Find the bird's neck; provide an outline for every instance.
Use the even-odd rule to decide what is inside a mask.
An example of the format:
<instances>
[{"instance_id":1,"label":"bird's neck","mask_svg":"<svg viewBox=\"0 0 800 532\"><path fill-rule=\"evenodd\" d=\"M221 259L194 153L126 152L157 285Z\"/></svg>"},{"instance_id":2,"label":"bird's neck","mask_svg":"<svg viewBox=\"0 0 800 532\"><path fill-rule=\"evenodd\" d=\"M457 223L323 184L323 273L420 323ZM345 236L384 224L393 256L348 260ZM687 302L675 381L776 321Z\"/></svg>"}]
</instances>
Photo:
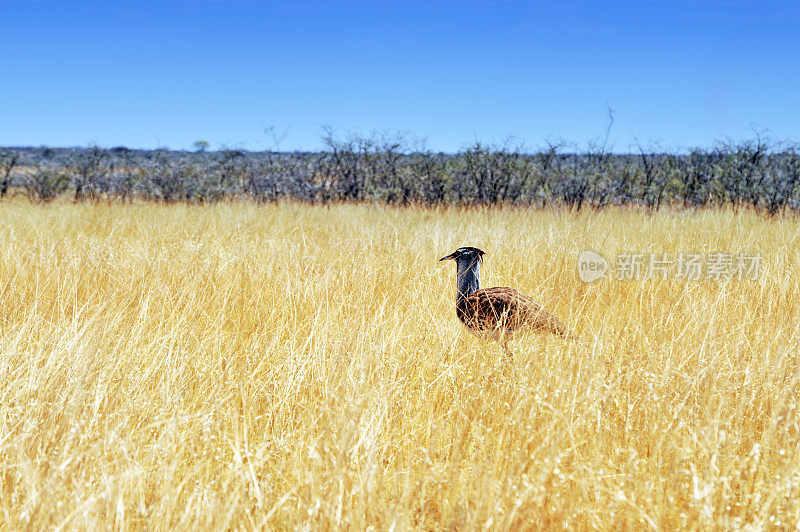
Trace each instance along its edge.
<instances>
[{"instance_id":1,"label":"bird's neck","mask_svg":"<svg viewBox=\"0 0 800 532\"><path fill-rule=\"evenodd\" d=\"M467 261L457 261L457 302L459 302L480 288L479 272L480 264L479 260L472 259Z\"/></svg>"}]
</instances>

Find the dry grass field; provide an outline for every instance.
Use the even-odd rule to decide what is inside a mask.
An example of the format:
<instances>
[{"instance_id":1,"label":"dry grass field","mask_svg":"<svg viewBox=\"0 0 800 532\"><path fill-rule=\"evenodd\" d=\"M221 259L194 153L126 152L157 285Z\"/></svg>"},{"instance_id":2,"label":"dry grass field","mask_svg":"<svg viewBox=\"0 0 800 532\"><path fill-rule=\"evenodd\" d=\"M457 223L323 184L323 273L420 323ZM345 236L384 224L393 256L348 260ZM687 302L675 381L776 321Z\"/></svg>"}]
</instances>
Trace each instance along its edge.
<instances>
[{"instance_id":1,"label":"dry grass field","mask_svg":"<svg viewBox=\"0 0 800 532\"><path fill-rule=\"evenodd\" d=\"M291 203L267 206L237 203L202 206L31 204L15 200L0 203L0 528L178 529L273 528L475 529L560 528L634 529L796 527L800 518L800 365L800 220L724 210L650 214L621 210L572 214L559 210L390 208L366 205L309 206ZM436 261L460 245L476 245L488 252L482 273L484 286L508 285L534 295L582 336L577 343L534 335L512 344L516 356L506 359L500 346L469 337L454 315L454 264ZM576 256L587 247L611 258L620 253L756 252L763 258L759 280L608 279L585 285L576 277Z\"/></svg>"}]
</instances>

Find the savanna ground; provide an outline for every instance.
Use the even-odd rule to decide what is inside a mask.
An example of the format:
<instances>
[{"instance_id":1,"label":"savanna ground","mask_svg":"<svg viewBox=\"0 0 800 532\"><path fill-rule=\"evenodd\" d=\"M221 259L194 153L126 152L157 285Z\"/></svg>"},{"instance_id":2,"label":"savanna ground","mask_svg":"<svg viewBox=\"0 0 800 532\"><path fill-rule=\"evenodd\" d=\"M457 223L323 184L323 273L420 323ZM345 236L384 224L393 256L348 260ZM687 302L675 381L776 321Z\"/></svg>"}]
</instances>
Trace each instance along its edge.
<instances>
[{"instance_id":1,"label":"savanna ground","mask_svg":"<svg viewBox=\"0 0 800 532\"><path fill-rule=\"evenodd\" d=\"M13 199L0 204L0 507L2 528L224 529L230 527L307 528L560 528L795 527L800 519L799 314L800 219L726 210L647 214L630 210L571 213L562 210L385 208L376 206L229 203L206 206L33 204ZM454 316L454 265L436 260L463 244L485 249L484 286L508 285L533 294L581 335L577 343L533 335L514 344L515 358L505 359L499 346L468 337ZM759 280L604 280L585 285L576 277L576 256L587 247L611 258L619 253L757 252L763 259Z\"/></svg>"}]
</instances>

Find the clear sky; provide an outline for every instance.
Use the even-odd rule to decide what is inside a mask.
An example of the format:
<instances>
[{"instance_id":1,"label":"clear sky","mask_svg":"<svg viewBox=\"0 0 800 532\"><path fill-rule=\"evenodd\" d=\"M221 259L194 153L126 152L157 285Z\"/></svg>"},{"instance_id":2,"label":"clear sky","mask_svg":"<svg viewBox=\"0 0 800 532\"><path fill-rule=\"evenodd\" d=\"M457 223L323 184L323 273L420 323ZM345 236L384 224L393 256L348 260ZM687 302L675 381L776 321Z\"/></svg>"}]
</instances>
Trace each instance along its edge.
<instances>
[{"instance_id":1,"label":"clear sky","mask_svg":"<svg viewBox=\"0 0 800 532\"><path fill-rule=\"evenodd\" d=\"M357 2L220 0L138 1L0 0L0 69L0 145L84 145L189 148L195 140L248 149L272 149L268 126L287 133L280 149L318 149L324 125L344 132L402 131L424 138L431 149L453 151L476 139L495 143L511 136L533 148L549 138L584 143L602 135L609 106L616 117L611 136L616 151L627 151L635 141L658 142L667 149L710 145L725 138L740 139L766 129L773 137L800 142L800 1L616 1L498 2L362 1Z\"/></svg>"}]
</instances>

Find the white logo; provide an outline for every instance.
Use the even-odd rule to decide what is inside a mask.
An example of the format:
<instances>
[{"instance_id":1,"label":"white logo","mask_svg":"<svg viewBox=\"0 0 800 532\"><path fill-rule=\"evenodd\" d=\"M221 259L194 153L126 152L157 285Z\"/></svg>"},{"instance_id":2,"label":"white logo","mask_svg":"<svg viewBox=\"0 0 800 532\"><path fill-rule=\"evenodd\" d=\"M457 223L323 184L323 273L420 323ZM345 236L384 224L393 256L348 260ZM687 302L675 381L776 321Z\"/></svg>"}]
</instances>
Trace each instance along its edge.
<instances>
[{"instance_id":1,"label":"white logo","mask_svg":"<svg viewBox=\"0 0 800 532\"><path fill-rule=\"evenodd\" d=\"M595 281L604 277L609 269L608 261L604 257L593 251L588 249L581 252L578 258L577 267L577 272L581 281L588 283Z\"/></svg>"}]
</instances>

